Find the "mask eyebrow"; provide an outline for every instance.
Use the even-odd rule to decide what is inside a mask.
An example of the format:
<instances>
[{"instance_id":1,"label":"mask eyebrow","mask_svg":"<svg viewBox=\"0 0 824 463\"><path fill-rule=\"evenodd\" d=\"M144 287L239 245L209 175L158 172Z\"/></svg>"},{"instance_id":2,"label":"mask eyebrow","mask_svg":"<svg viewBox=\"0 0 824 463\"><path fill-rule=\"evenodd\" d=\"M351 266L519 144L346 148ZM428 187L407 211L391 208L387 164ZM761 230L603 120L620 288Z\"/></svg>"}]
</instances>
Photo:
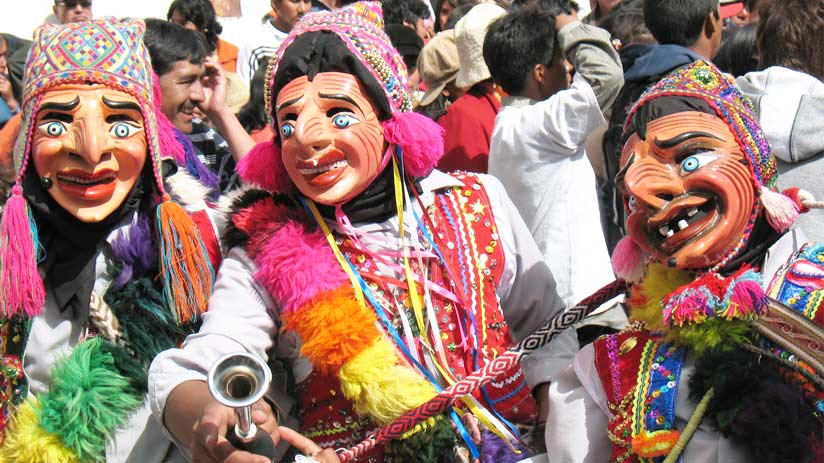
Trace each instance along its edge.
<instances>
[{"instance_id":1,"label":"mask eyebrow","mask_svg":"<svg viewBox=\"0 0 824 463\"><path fill-rule=\"evenodd\" d=\"M280 112L282 108L288 107L295 104L303 98L303 96L302 96L289 100L286 101L281 104L276 106L275 112Z\"/></svg>"},{"instance_id":2,"label":"mask eyebrow","mask_svg":"<svg viewBox=\"0 0 824 463\"><path fill-rule=\"evenodd\" d=\"M697 131L691 131L689 132L685 132L669 139L661 140L656 138L654 142L657 147L664 149L672 148L692 138L710 138L725 142L726 140L716 135L710 133Z\"/></svg>"},{"instance_id":3,"label":"mask eyebrow","mask_svg":"<svg viewBox=\"0 0 824 463\"><path fill-rule=\"evenodd\" d=\"M140 106L136 103L132 101L117 101L108 99L105 95L101 97L103 102L109 109L124 110L135 110L140 111Z\"/></svg>"},{"instance_id":4,"label":"mask eyebrow","mask_svg":"<svg viewBox=\"0 0 824 463\"><path fill-rule=\"evenodd\" d=\"M64 102L47 102L43 103L40 107L40 111L52 110L63 111L70 111L76 109L80 102L79 96L75 96L75 97L72 101L63 103Z\"/></svg>"},{"instance_id":5,"label":"mask eyebrow","mask_svg":"<svg viewBox=\"0 0 824 463\"><path fill-rule=\"evenodd\" d=\"M348 103L360 109L359 105L352 99L346 95L342 94L331 94L319 93L318 95L323 98L332 99L343 101Z\"/></svg>"}]
</instances>

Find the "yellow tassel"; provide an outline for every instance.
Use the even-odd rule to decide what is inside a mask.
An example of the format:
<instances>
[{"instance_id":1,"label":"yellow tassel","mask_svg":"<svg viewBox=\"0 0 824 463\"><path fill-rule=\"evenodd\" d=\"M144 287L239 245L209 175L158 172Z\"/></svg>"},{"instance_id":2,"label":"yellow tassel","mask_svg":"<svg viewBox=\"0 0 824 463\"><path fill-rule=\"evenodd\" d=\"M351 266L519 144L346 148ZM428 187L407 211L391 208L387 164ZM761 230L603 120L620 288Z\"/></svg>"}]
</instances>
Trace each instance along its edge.
<instances>
[{"instance_id":1,"label":"yellow tassel","mask_svg":"<svg viewBox=\"0 0 824 463\"><path fill-rule=\"evenodd\" d=\"M343 365L339 373L342 391L345 397L353 402L357 414L370 416L380 425L388 424L406 412L422 404L436 395L435 387L409 368L400 364L394 347L385 339L380 338L368 348Z\"/></svg>"},{"instance_id":2,"label":"yellow tassel","mask_svg":"<svg viewBox=\"0 0 824 463\"><path fill-rule=\"evenodd\" d=\"M206 311L208 300L212 290L213 272L208 256L197 227L184 209L170 199L168 195L164 195L164 200L157 208L158 227L161 244L160 256L161 272L164 282L164 297L180 323L188 323Z\"/></svg>"},{"instance_id":3,"label":"yellow tassel","mask_svg":"<svg viewBox=\"0 0 824 463\"><path fill-rule=\"evenodd\" d=\"M39 424L38 410L40 405L34 397L21 404L9 426L4 444L0 449L0 462L33 463L81 463L79 457L64 445L58 437L45 431Z\"/></svg>"}]
</instances>

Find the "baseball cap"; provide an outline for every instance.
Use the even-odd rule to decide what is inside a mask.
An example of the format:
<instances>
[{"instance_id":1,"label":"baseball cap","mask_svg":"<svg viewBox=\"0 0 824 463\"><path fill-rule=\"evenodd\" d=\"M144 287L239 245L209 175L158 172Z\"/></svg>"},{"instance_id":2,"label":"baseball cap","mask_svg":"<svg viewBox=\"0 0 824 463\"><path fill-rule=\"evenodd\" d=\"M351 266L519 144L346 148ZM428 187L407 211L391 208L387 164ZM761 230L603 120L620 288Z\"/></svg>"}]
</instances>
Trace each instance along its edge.
<instances>
[{"instance_id":1,"label":"baseball cap","mask_svg":"<svg viewBox=\"0 0 824 463\"><path fill-rule=\"evenodd\" d=\"M420 101L421 107L431 104L443 90L447 84L456 78L460 65L455 39L454 30L450 29L442 32L433 37L423 48L418 58L417 68L422 80L426 85L427 89Z\"/></svg>"}]
</instances>

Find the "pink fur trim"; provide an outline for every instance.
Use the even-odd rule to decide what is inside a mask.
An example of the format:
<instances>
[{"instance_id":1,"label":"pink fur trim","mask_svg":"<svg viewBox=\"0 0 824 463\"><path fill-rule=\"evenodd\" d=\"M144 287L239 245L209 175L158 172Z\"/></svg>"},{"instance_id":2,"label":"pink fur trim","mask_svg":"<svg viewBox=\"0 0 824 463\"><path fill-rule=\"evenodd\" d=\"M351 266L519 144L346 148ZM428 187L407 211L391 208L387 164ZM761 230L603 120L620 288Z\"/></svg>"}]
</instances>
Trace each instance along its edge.
<instances>
[{"instance_id":1,"label":"pink fur trim","mask_svg":"<svg viewBox=\"0 0 824 463\"><path fill-rule=\"evenodd\" d=\"M306 224L293 220L289 220L283 224L264 245L256 261L258 269L254 276L282 306L282 312L287 313L298 308L320 292L332 290L348 282L347 276L340 268L323 234L319 231L308 231Z\"/></svg>"},{"instance_id":2,"label":"pink fur trim","mask_svg":"<svg viewBox=\"0 0 824 463\"><path fill-rule=\"evenodd\" d=\"M295 189L283 165L280 148L272 141L257 143L238 163L236 170L242 179L246 182L255 184L268 191L283 193L290 193Z\"/></svg>"},{"instance_id":3,"label":"pink fur trim","mask_svg":"<svg viewBox=\"0 0 824 463\"><path fill-rule=\"evenodd\" d=\"M35 240L33 234L34 225L30 218L27 202L22 195L22 187L18 184L13 187L13 193L6 205L0 223L0 238L2 239L0 247L0 262L2 262L2 276L0 276L0 292L2 292L2 300L3 316L8 317L23 314L31 319L42 311L46 297L44 286L37 268Z\"/></svg>"},{"instance_id":4,"label":"pink fur trim","mask_svg":"<svg viewBox=\"0 0 824 463\"><path fill-rule=\"evenodd\" d=\"M762 187L760 198L765 210L765 214L769 224L774 229L779 232L783 232L790 228L799 214L800 207L790 198L780 193L774 192L766 187Z\"/></svg>"},{"instance_id":5,"label":"pink fur trim","mask_svg":"<svg viewBox=\"0 0 824 463\"><path fill-rule=\"evenodd\" d=\"M158 143L162 153L157 153L160 158L173 158L179 166L185 166L186 164L184 148L178 142L175 135L175 127L162 111L162 93L157 74L152 72L154 100L154 107L158 133Z\"/></svg>"},{"instance_id":6,"label":"pink fur trim","mask_svg":"<svg viewBox=\"0 0 824 463\"><path fill-rule=\"evenodd\" d=\"M404 165L407 174L416 177L422 177L428 175L435 167L443 155L444 145L443 147L444 130L436 123L430 119L420 114L412 112L395 112L391 118L383 122L384 136L387 142L398 145L402 149Z\"/></svg>"},{"instance_id":7,"label":"pink fur trim","mask_svg":"<svg viewBox=\"0 0 824 463\"><path fill-rule=\"evenodd\" d=\"M626 236L617 243L612 256L612 261L613 269L617 276L627 282L635 283L641 281L645 272L645 260L642 251L632 238Z\"/></svg>"}]
</instances>

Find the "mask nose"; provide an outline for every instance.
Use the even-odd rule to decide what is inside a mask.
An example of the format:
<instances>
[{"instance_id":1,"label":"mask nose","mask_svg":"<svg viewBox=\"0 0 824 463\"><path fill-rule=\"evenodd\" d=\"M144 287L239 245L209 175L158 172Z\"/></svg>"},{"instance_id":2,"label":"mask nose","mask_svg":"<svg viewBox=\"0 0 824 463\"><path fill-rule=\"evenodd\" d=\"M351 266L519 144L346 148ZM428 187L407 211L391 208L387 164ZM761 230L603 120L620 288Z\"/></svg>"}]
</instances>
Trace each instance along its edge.
<instances>
[{"instance_id":1,"label":"mask nose","mask_svg":"<svg viewBox=\"0 0 824 463\"><path fill-rule=\"evenodd\" d=\"M295 136L304 153L310 158L316 154L324 151L333 143L334 139L326 117L318 111L307 111L308 108L304 108L299 118L295 127Z\"/></svg>"}]
</instances>

